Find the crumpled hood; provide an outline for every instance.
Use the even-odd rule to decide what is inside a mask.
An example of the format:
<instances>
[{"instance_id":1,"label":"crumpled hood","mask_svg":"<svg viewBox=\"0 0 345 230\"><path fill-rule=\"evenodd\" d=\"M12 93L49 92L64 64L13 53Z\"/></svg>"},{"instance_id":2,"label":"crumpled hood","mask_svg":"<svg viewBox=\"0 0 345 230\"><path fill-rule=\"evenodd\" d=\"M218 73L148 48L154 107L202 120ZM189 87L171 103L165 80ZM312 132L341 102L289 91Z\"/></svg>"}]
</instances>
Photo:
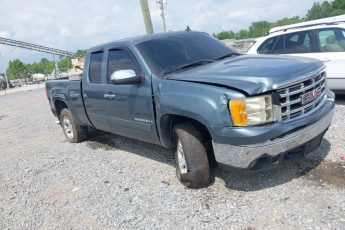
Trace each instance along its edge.
<instances>
[{"instance_id":1,"label":"crumpled hood","mask_svg":"<svg viewBox=\"0 0 345 230\"><path fill-rule=\"evenodd\" d=\"M237 89L245 92L250 95L257 94L272 90L273 84L285 82L290 80L293 81L304 75L307 77L317 70L321 70L324 66L323 63L315 59L294 57L281 55L277 56L269 55L242 55L237 57L231 58L225 60L188 69L180 72L176 72L168 76L169 79L210 84L214 84Z\"/></svg>"}]
</instances>

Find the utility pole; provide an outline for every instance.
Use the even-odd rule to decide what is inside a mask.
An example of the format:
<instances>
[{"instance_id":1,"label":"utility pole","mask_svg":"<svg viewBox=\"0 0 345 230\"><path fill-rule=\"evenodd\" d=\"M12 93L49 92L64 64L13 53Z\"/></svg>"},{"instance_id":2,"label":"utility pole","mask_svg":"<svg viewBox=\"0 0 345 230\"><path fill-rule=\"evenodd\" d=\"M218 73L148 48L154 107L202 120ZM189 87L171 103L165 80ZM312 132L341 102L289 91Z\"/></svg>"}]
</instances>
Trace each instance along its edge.
<instances>
[{"instance_id":1,"label":"utility pole","mask_svg":"<svg viewBox=\"0 0 345 230\"><path fill-rule=\"evenodd\" d=\"M159 4L161 12L160 16L162 17L163 25L163 29L165 33L166 31L166 27L165 14L167 2L167 0L157 0L157 4Z\"/></svg>"},{"instance_id":2,"label":"utility pole","mask_svg":"<svg viewBox=\"0 0 345 230\"><path fill-rule=\"evenodd\" d=\"M5 78L7 86L6 88L9 89L9 82L7 76L6 69L4 69L3 58L1 54L1 53L0 51L0 56L2 68L4 71Z\"/></svg>"},{"instance_id":3,"label":"utility pole","mask_svg":"<svg viewBox=\"0 0 345 230\"><path fill-rule=\"evenodd\" d=\"M7 85L7 90L11 89L9 87L9 81L7 76L6 69L4 72Z\"/></svg>"},{"instance_id":4,"label":"utility pole","mask_svg":"<svg viewBox=\"0 0 345 230\"><path fill-rule=\"evenodd\" d=\"M146 32L148 34L153 34L153 28L151 19L150 12L147 0L140 0L141 7L144 21Z\"/></svg>"},{"instance_id":5,"label":"utility pole","mask_svg":"<svg viewBox=\"0 0 345 230\"><path fill-rule=\"evenodd\" d=\"M53 56L53 57L55 65L55 77L56 79L59 75L59 73L58 64L54 53Z\"/></svg>"}]
</instances>

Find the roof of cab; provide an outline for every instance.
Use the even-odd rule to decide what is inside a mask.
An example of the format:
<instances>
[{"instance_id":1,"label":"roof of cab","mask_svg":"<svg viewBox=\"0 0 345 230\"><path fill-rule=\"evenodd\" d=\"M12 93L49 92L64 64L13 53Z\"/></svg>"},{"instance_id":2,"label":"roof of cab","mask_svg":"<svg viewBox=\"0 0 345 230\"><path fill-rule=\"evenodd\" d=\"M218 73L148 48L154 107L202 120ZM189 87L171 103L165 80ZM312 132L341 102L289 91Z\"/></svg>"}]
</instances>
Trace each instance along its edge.
<instances>
[{"instance_id":1,"label":"roof of cab","mask_svg":"<svg viewBox=\"0 0 345 230\"><path fill-rule=\"evenodd\" d=\"M192 31L176 31L172 32L167 32L157 33L149 35L138 36L136 37L126 38L110 42L98 45L91 48L88 50L95 50L100 49L107 46L115 45L126 44L131 43L135 45L141 43L145 41L157 39L162 38L171 37L177 35L201 33L205 33L204 32Z\"/></svg>"}]
</instances>

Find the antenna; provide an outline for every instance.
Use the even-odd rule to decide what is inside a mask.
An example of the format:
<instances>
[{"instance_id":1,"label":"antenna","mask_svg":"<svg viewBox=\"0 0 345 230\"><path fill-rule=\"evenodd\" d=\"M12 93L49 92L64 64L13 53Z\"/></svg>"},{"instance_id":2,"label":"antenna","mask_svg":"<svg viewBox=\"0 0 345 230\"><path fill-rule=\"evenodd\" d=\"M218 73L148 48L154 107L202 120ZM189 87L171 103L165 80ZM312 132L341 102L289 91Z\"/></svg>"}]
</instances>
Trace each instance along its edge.
<instances>
[{"instance_id":1,"label":"antenna","mask_svg":"<svg viewBox=\"0 0 345 230\"><path fill-rule=\"evenodd\" d=\"M163 29L165 33L166 31L166 26L165 15L167 4L167 0L157 0L157 2L156 0L157 4L159 4L161 12L160 16L162 17L163 25Z\"/></svg>"}]
</instances>

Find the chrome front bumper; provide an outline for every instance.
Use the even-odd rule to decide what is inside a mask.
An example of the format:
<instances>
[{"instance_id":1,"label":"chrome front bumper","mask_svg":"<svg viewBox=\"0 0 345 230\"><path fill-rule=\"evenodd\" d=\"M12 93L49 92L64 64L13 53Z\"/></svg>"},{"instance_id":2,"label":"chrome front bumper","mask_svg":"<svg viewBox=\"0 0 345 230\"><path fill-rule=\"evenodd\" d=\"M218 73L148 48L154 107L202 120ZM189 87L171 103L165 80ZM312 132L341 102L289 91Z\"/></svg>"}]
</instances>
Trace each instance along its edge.
<instances>
[{"instance_id":1,"label":"chrome front bumper","mask_svg":"<svg viewBox=\"0 0 345 230\"><path fill-rule=\"evenodd\" d=\"M317 137L325 131L330 125L335 111L335 107L333 107L331 111L325 116L320 120L302 129L284 136L284 137L271 140L267 141L263 143L247 145L242 145L238 146L226 144L213 143L213 147L215 155L217 162L235 167L242 168L248 168L251 163L263 156L275 157L280 154L301 146Z\"/></svg>"}]
</instances>

